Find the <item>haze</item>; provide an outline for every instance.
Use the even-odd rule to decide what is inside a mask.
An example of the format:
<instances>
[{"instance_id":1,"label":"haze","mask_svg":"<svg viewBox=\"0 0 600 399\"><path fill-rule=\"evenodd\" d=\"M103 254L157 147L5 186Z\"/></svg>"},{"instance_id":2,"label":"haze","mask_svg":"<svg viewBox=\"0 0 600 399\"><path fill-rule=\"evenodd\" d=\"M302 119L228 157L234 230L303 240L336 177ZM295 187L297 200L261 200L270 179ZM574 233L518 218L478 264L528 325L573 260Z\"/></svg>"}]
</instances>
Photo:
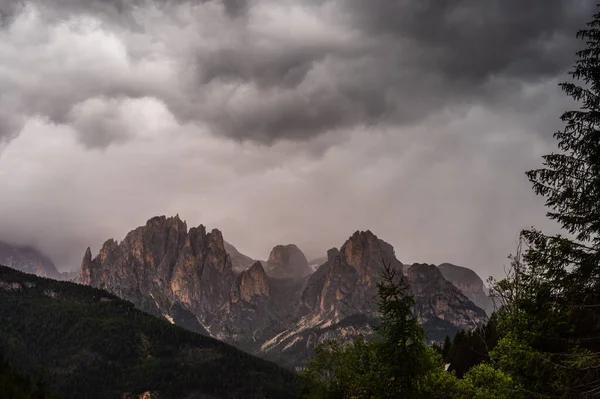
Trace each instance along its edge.
<instances>
[{"instance_id":1,"label":"haze","mask_svg":"<svg viewBox=\"0 0 600 399\"><path fill-rule=\"evenodd\" d=\"M574 36L593 12L592 0L397 0L276 0L171 1L147 0L0 0L0 240L36 246L52 257L60 270L76 269L88 245L95 253L107 238L122 239L126 233L156 215L180 215L190 226L202 224L222 230L226 240L251 257L264 259L275 244L296 243L309 258L323 256L328 248L341 245L353 231L369 229L393 245L401 262L449 262L470 267L484 276L501 276L520 230L532 225L549 230L556 228L544 219L543 199L535 197L523 172L541 165L540 156L556 149L552 134L562 126L558 116L572 105L556 84L565 80L581 43Z\"/></svg>"}]
</instances>

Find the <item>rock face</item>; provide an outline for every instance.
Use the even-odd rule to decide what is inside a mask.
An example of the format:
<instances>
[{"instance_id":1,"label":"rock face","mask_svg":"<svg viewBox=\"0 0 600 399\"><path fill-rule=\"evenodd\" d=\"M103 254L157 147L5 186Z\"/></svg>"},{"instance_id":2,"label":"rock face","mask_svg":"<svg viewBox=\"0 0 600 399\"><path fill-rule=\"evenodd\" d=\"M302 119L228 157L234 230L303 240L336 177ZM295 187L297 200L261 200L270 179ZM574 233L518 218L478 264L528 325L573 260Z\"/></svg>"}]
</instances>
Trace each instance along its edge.
<instances>
[{"instance_id":1,"label":"rock face","mask_svg":"<svg viewBox=\"0 0 600 399\"><path fill-rule=\"evenodd\" d=\"M447 263L444 263L438 266L440 271L446 280L450 281L455 286L468 298L479 307L485 310L489 316L495 309L494 303L491 297L488 296L485 285L482 280L473 270L463 267Z\"/></svg>"},{"instance_id":2,"label":"rock face","mask_svg":"<svg viewBox=\"0 0 600 399\"><path fill-rule=\"evenodd\" d=\"M316 344L330 338L337 337L353 339L362 334L368 337L375 334L371 326L377 317L376 286L383 264L390 265L402 273L404 266L397 260L392 246L376 237L371 231L361 232L356 231L339 251L335 248L328 251L328 260L309 279L302 293L298 321L285 332L263 345L262 350L266 355L282 364L287 364L289 359L306 361ZM434 265L414 265L406 270L406 275L416 301L415 314L431 340L439 341L461 329L469 330L486 321L486 314L441 275L440 271Z\"/></svg>"},{"instance_id":3,"label":"rock face","mask_svg":"<svg viewBox=\"0 0 600 399\"><path fill-rule=\"evenodd\" d=\"M240 272L234 271L232 260L235 255L227 246L218 230L207 231L203 225L188 230L186 223L177 218L162 217L151 218L145 225L129 233L121 243L109 239L94 259L89 248L83 258L80 279L82 283L105 289L132 302L141 309L192 330L207 334L284 365L293 367L304 364L318 343L328 338L341 337L351 340L361 334L370 337L374 332L371 326L377 317L376 286L382 266L387 263L401 272L404 266L396 258L393 247L370 232L355 232L340 248L328 250L327 259L312 275L305 256L295 245L275 246L264 268L262 262L255 262ZM443 277L435 266L422 267L413 265L406 272L417 299L416 313L429 333L450 334L460 328L472 328L485 319L485 314Z\"/></svg>"},{"instance_id":4,"label":"rock face","mask_svg":"<svg viewBox=\"0 0 600 399\"><path fill-rule=\"evenodd\" d=\"M289 245L279 245L273 248L267 262L267 272L271 277L280 278L300 278L310 274L314 271L309 267L308 262L305 256L302 252L296 245L291 244Z\"/></svg>"},{"instance_id":5,"label":"rock face","mask_svg":"<svg viewBox=\"0 0 600 399\"><path fill-rule=\"evenodd\" d=\"M203 225L188 229L186 223L176 217L168 218L161 216L149 220L146 224L129 233L121 243L111 240L106 241L98 255L93 259L89 247L84 256L80 274L81 283L104 289L133 302L138 307L145 311L197 332L204 333L237 345L246 350L253 350L257 341L265 334L269 334L290 317L291 312L288 308L294 300L295 287L273 287L272 282L259 262L239 274L235 273L221 233L217 230L207 231Z\"/></svg>"},{"instance_id":6,"label":"rock face","mask_svg":"<svg viewBox=\"0 0 600 399\"><path fill-rule=\"evenodd\" d=\"M297 320L285 331L264 344L261 349L267 357L282 364L291 365L293 361L302 363L306 361L318 343L328 338L339 337L353 339L362 334L368 337L374 333L370 323L377 317L376 288L379 273L385 263L401 271L403 266L396 258L392 246L378 238L370 231L362 232L356 231L339 250L334 248L328 251L327 262L320 266L316 272L310 276L302 292Z\"/></svg>"},{"instance_id":7,"label":"rock face","mask_svg":"<svg viewBox=\"0 0 600 399\"><path fill-rule=\"evenodd\" d=\"M270 296L270 288L268 278L260 262L256 262L251 268L246 271L243 271L238 277L232 291L232 302L244 301L250 304L254 299L267 298Z\"/></svg>"},{"instance_id":8,"label":"rock face","mask_svg":"<svg viewBox=\"0 0 600 399\"><path fill-rule=\"evenodd\" d=\"M415 311L420 324L425 328L430 339L438 341L443 340L446 335L451 335L461 329L470 330L484 322L487 318L484 310L478 307L471 301L456 287L452 283L445 279L440 271L435 265L421 264L413 264L408 269L406 275L416 302Z\"/></svg>"},{"instance_id":9,"label":"rock face","mask_svg":"<svg viewBox=\"0 0 600 399\"><path fill-rule=\"evenodd\" d=\"M61 273L59 273L51 259L32 247L22 246L14 246L0 241L0 263L17 270L27 273L54 279L62 279Z\"/></svg>"},{"instance_id":10,"label":"rock face","mask_svg":"<svg viewBox=\"0 0 600 399\"><path fill-rule=\"evenodd\" d=\"M222 235L217 229L208 233L203 225L187 230L187 224L177 217L169 218L163 216L150 219L145 226L140 227L129 233L121 243L111 240L106 241L97 256L93 260L89 247L84 256L80 276L81 283L104 289L133 302L140 308L155 315L161 315L177 323L180 318L185 318L190 323L187 327L199 332L206 332L202 325L202 319L189 316L210 314L219 310L227 300L230 288L235 278L229 256L225 250Z\"/></svg>"}]
</instances>

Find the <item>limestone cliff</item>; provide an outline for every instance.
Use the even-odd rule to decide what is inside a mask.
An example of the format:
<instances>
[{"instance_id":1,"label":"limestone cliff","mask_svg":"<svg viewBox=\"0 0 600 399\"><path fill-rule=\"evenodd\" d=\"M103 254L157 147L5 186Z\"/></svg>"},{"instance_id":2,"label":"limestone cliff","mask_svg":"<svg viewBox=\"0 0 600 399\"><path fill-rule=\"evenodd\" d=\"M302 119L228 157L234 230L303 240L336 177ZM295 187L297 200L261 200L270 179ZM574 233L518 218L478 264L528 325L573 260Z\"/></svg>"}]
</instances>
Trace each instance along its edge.
<instances>
[{"instance_id":1,"label":"limestone cliff","mask_svg":"<svg viewBox=\"0 0 600 399\"><path fill-rule=\"evenodd\" d=\"M97 256L93 259L89 249L85 252L80 274L80 281L85 284L104 289L131 301L144 310L154 314L160 314L173 322L177 322L175 316L186 319L195 331L205 332L201 318L189 315L204 315L216 312L229 300L229 292L235 277L229 256L224 248L223 237L217 229L208 233L203 225L188 230L187 225L178 216L170 218L162 216L150 219L146 224L130 232L120 244L111 239L106 241ZM174 307L176 314L171 314Z\"/></svg>"},{"instance_id":2,"label":"limestone cliff","mask_svg":"<svg viewBox=\"0 0 600 399\"><path fill-rule=\"evenodd\" d=\"M136 304L141 309L197 332L208 334L251 351L258 345L256 341L283 328L282 323L287 322L295 312L299 286L303 285L303 280L280 283L275 287L259 262L237 275L233 270L231 257L227 252L221 232L217 230L207 231L202 225L188 229L186 223L177 217L167 218L163 216L150 219L146 224L131 231L120 244L111 239L105 242L98 255L94 259L88 247L84 255L79 280L84 284L105 289Z\"/></svg>"},{"instance_id":3,"label":"limestone cliff","mask_svg":"<svg viewBox=\"0 0 600 399\"><path fill-rule=\"evenodd\" d=\"M407 270L406 275L416 302L415 313L420 323L428 333L430 340L442 340L446 336L461 329L470 330L482 324L486 319L485 311L477 306L471 301L456 287L444 278L441 272L435 265L421 264L413 264Z\"/></svg>"},{"instance_id":4,"label":"limestone cliff","mask_svg":"<svg viewBox=\"0 0 600 399\"><path fill-rule=\"evenodd\" d=\"M256 262L247 270L241 273L236 280L232 294L232 302L244 301L249 303L258 298L268 298L270 294L270 288L268 278L260 262Z\"/></svg>"}]
</instances>

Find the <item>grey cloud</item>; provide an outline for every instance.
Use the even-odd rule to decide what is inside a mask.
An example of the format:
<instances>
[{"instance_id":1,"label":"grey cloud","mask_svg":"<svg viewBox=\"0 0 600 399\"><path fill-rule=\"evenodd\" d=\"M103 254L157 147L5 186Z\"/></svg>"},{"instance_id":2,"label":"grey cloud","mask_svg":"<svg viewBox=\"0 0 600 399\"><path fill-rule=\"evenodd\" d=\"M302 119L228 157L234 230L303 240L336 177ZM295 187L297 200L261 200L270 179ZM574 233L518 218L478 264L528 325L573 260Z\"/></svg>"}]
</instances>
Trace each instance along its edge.
<instances>
[{"instance_id":1,"label":"grey cloud","mask_svg":"<svg viewBox=\"0 0 600 399\"><path fill-rule=\"evenodd\" d=\"M250 0L223 0L224 7L227 14L232 17L238 17L243 15L247 12L250 5Z\"/></svg>"},{"instance_id":2,"label":"grey cloud","mask_svg":"<svg viewBox=\"0 0 600 399\"><path fill-rule=\"evenodd\" d=\"M181 122L208 123L215 133L241 140L251 140L272 144L281 139L306 140L327 132L366 126L410 125L447 108L469 107L473 104L500 102L511 95L492 81L534 82L564 73L578 44L573 34L589 19L593 5L591 0L476 1L386 0L335 2L331 0L296 2L274 2L270 0L226 0L220 3L229 18L209 31L202 27L212 24L213 14L190 8L193 4L216 5L217 1L193 0L96 0L85 2L70 0L32 0L59 17L83 13L93 14L116 25L116 33L151 34L167 49L187 43L171 61L178 70L178 81L161 88L133 82L133 77L123 78L85 74L72 76L77 83L58 92L23 92L23 112L44 115L58 123L67 123L70 109L80 102L93 97L155 97L164 102ZM261 14L269 7L284 7L305 13L325 27L333 28L316 38L305 32L301 23L282 31L269 31L269 16ZM159 25L143 20L143 12L151 4L159 5L163 18ZM195 46L191 38L164 35L183 24L182 33L197 34L199 40L209 40L211 45ZM132 40L124 42L129 58L135 62L148 56ZM223 84L236 100L206 94ZM8 1L0 0L0 10L7 14L18 9ZM111 136L101 133L97 144L109 145ZM192 19L180 20L185 9ZM251 99L239 94L245 91L252 92ZM95 141L83 133L83 140ZM286 18L286 13L274 18Z\"/></svg>"},{"instance_id":3,"label":"grey cloud","mask_svg":"<svg viewBox=\"0 0 600 399\"><path fill-rule=\"evenodd\" d=\"M560 75L572 64L573 55L581 44L575 38L575 33L590 17L594 2L586 0L487 1L459 0L442 2L430 0L424 1L355 0L340 4L340 15L336 22L347 24L347 29L359 29L364 33L346 48L327 47L299 49L293 45L281 47L270 53L254 46L251 40L200 60L199 69L205 73L204 82L218 79L256 85L268 92L275 87L291 92L281 104L271 104L262 111L259 106L246 114L225 108L220 116L213 120L215 129L231 136L272 142L281 138L299 139L312 137L332 129L340 129L365 124L411 124L445 108L496 101L507 94L505 90L489 91L490 80L534 82ZM311 73L326 62L343 66L328 71L327 82L317 89L308 92L302 90L303 85L310 85ZM328 2L320 2L316 7L322 7ZM261 102L260 92L256 101Z\"/></svg>"},{"instance_id":4,"label":"grey cloud","mask_svg":"<svg viewBox=\"0 0 600 399\"><path fill-rule=\"evenodd\" d=\"M462 79L476 83L494 74L499 74L529 78L562 72L572 61L572 57L579 43L574 40L574 33L590 19L595 2L586 0L533 0L524 2L519 0L453 0L440 2L434 0L412 1L408 0L396 1L376 0L368 2L351 0L353 18L369 33L382 37L389 36L397 40L409 40L415 43L415 53L407 56L414 57L415 64L438 71L446 78Z\"/></svg>"},{"instance_id":5,"label":"grey cloud","mask_svg":"<svg viewBox=\"0 0 600 399\"><path fill-rule=\"evenodd\" d=\"M452 262L476 268L482 275L497 274L520 228L533 224L546 227L541 199L534 196L522 172L539 164L539 155L553 150L552 133L560 127L559 114L572 105L557 89L579 45L574 33L591 17L592 1L522 1L330 0L174 1L29 0L45 11L34 17L14 1L0 0L0 171L0 239L38 246L53 256L61 268L76 266L88 244L96 250L109 236L118 239L153 215L181 213L191 225L203 223L223 230L228 240L255 258L264 258L272 245L294 241L311 257L322 256L328 247L340 245L355 229L370 229L394 245L402 261Z\"/></svg>"},{"instance_id":6,"label":"grey cloud","mask_svg":"<svg viewBox=\"0 0 600 399\"><path fill-rule=\"evenodd\" d=\"M69 115L69 123L77 131L82 142L86 146L90 148L104 148L113 143L117 143L125 141L129 139L131 134L130 130L123 121L123 116L119 112L121 104L120 99L112 99L108 100L101 98L84 103L74 108Z\"/></svg>"},{"instance_id":7,"label":"grey cloud","mask_svg":"<svg viewBox=\"0 0 600 399\"><path fill-rule=\"evenodd\" d=\"M176 4L220 3L226 14L233 18L243 15L249 6L249 0L87 0L83 1L79 0L0 0L0 22L5 22L11 20L17 14L22 11L27 4L35 3L43 6L47 17L56 18L65 18L74 15L84 13L96 15L102 15L120 22L126 22L132 25L133 21L127 15L137 8L152 5L160 7Z\"/></svg>"}]
</instances>

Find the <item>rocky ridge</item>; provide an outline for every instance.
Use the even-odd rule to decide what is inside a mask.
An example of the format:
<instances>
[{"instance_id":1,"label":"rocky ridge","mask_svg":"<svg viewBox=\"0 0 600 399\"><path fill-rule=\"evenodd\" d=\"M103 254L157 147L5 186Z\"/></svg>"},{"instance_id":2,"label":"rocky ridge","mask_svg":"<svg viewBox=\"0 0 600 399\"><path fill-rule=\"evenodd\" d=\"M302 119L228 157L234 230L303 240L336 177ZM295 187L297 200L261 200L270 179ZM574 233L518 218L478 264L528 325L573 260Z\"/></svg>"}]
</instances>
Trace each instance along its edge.
<instances>
[{"instance_id":1,"label":"rocky ridge","mask_svg":"<svg viewBox=\"0 0 600 399\"><path fill-rule=\"evenodd\" d=\"M393 247L370 232L356 232L339 248L328 251L327 260L312 274L305 256L295 245L275 246L265 265L258 261L241 271L234 270L232 258L239 256L231 251L218 230L207 231L204 226L190 228L177 217L168 218L161 216L152 219L128 234L121 243L109 239L94 259L89 248L85 253L80 274L81 283L107 290L130 301L143 310L195 331L207 334L287 366L298 366L305 362L317 343L329 338L340 337L351 339L361 334L372 336L372 325L377 316L376 287L379 273L384 263L406 273L416 297L416 314L430 334L451 333L459 328L471 328L485 321L485 314L454 286L446 280L435 266L422 267L413 265L407 269L396 258Z\"/></svg>"}]
</instances>

